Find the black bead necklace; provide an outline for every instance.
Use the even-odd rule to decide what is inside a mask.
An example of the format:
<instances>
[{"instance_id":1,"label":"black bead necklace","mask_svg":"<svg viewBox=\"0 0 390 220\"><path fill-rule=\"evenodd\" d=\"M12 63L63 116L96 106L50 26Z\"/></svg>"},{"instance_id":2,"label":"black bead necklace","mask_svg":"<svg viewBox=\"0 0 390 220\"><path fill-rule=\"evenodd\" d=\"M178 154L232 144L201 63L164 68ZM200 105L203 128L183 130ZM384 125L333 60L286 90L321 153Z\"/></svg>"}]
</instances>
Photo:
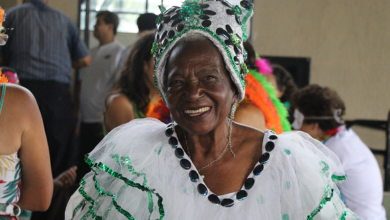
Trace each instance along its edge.
<instances>
[{"instance_id":1,"label":"black bead necklace","mask_svg":"<svg viewBox=\"0 0 390 220\"><path fill-rule=\"evenodd\" d=\"M244 184L243 189L236 193L236 200L240 201L244 200L249 195L247 191L251 189L255 183L255 179L253 177L260 175L264 169L265 164L269 161L270 157L270 153L275 147L275 143L278 138L276 134L272 131L269 132L272 134L267 137L267 141L265 145L266 152L261 156L258 163L255 167L252 172L254 176L247 178ZM179 142L177 138L173 136L174 132L174 122L167 125L165 133L168 138L168 142L174 150L175 156L180 160L180 164L183 169L187 170L191 169L191 163L188 159L184 158L185 154L184 150L178 146ZM206 196L208 195L208 200L212 203L216 205L220 205L224 207L232 207L235 203L234 199L226 198L221 200L217 195L213 194L209 195L209 191L204 183L198 183L197 189L200 195ZM195 183L200 182L200 177L199 173L195 170L190 170L189 173L190 180Z\"/></svg>"}]
</instances>

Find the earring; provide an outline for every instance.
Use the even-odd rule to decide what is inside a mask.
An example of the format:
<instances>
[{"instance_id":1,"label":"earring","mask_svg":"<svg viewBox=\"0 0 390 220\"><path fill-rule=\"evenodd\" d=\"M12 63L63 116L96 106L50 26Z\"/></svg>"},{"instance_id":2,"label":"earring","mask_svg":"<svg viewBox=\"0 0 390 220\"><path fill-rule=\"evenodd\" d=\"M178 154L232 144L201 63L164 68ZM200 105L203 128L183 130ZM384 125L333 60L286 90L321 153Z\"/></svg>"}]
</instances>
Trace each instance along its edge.
<instances>
[{"instance_id":1,"label":"earring","mask_svg":"<svg viewBox=\"0 0 390 220\"><path fill-rule=\"evenodd\" d=\"M237 107L237 103L235 102L234 102L231 109L230 119L233 120L234 118Z\"/></svg>"}]
</instances>

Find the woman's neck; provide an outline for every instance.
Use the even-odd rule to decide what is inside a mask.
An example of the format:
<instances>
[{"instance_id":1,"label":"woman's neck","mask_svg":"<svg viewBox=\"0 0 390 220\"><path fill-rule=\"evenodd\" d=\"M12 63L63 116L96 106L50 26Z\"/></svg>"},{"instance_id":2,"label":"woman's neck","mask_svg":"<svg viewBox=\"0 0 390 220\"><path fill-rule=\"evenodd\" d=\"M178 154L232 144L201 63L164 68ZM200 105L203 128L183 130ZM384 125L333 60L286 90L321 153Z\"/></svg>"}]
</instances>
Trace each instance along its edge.
<instances>
[{"instance_id":1,"label":"woman's neck","mask_svg":"<svg viewBox=\"0 0 390 220\"><path fill-rule=\"evenodd\" d=\"M191 135L186 131L187 146L183 146L190 151L189 153L193 160L203 160L207 158L212 158L214 159L218 157L224 149L228 143L229 135L229 124L228 120L226 120L214 130L204 135Z\"/></svg>"}]
</instances>

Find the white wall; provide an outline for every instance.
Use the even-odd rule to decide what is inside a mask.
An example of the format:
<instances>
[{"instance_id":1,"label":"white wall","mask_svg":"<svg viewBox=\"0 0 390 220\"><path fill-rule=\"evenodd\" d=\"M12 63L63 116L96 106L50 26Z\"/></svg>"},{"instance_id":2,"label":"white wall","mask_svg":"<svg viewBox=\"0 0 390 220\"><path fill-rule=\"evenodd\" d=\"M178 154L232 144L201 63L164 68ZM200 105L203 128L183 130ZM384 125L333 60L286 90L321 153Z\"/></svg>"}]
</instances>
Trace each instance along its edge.
<instances>
[{"instance_id":1,"label":"white wall","mask_svg":"<svg viewBox=\"0 0 390 220\"><path fill-rule=\"evenodd\" d=\"M390 105L390 68L389 64L390 46L390 0L255 0L255 6L253 41L255 48L259 54L282 56L298 56L311 57L312 64L311 69L311 83L315 83L335 89L346 103L346 119L369 119L386 120ZM373 148L384 149L385 145L385 133L368 129L355 128L356 130L366 144ZM377 157L381 165L384 157Z\"/></svg>"}]
</instances>

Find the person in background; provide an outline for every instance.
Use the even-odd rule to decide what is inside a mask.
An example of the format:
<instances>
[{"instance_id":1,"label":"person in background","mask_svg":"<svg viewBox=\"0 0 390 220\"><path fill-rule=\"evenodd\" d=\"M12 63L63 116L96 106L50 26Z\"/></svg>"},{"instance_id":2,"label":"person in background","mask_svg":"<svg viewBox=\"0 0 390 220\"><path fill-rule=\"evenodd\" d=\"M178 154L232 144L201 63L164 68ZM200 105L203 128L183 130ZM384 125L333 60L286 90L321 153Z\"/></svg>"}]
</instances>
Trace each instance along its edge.
<instances>
[{"instance_id":1,"label":"person in background","mask_svg":"<svg viewBox=\"0 0 390 220\"><path fill-rule=\"evenodd\" d=\"M90 61L87 48L83 41L79 38L79 32L75 24L68 16L48 6L48 0L23 0L24 4L8 9L7 14L7 18L3 24L5 28L10 29L8 42L4 47L0 47L0 66L7 66L15 69L18 74L20 80L20 84L32 92L38 104L42 116L50 152L51 164L53 177L59 176L62 172L75 165L77 153L75 147L75 131L77 123L76 117L73 113L73 104L71 98L70 88L72 67L77 68L81 68L89 65Z\"/></svg>"},{"instance_id":2,"label":"person in background","mask_svg":"<svg viewBox=\"0 0 390 220\"><path fill-rule=\"evenodd\" d=\"M92 61L90 66L84 69L81 74L80 110L81 114L81 118L79 144L80 148L78 175L81 179L90 169L84 161L84 155L92 150L104 137L102 124L103 118L103 112L105 107L104 102L106 97L112 89L114 82L118 79L117 70L117 66L124 46L115 39L119 23L119 19L117 15L108 11L99 11L96 16L97 20L94 29L94 37L99 41L99 45L90 51Z\"/></svg>"},{"instance_id":3,"label":"person in background","mask_svg":"<svg viewBox=\"0 0 390 220\"><path fill-rule=\"evenodd\" d=\"M64 195L64 191L66 195L66 189L72 186L74 183L76 179L76 172L77 168L78 167L74 166L61 173L60 175L53 179L54 186L53 195L53 199L58 200L58 195ZM17 74L15 70L11 68L7 67L0 67L0 69L2 72L2 76L4 81L8 81L8 83L13 84L19 85L19 79ZM23 208L21 208L21 212L19 216L19 220L30 220L31 218L32 212ZM51 216L54 217L55 219L55 216Z\"/></svg>"},{"instance_id":4,"label":"person in background","mask_svg":"<svg viewBox=\"0 0 390 220\"><path fill-rule=\"evenodd\" d=\"M342 119L345 112L345 106L343 101L335 91L326 87L322 87L318 85L310 85L306 87L298 90L291 97L291 103L294 110L294 121L292 125L294 129L303 131L309 134L313 137L321 141L338 156L345 172L348 177L342 184L338 184L341 194L344 197L346 205L353 211L363 220L372 220L370 219L383 220L387 219L384 207L382 206L383 192L382 178L378 164L374 156L370 150L352 129L347 129Z\"/></svg>"},{"instance_id":5,"label":"person in background","mask_svg":"<svg viewBox=\"0 0 390 220\"><path fill-rule=\"evenodd\" d=\"M157 15L153 13L144 13L139 16L137 20L138 31L137 35L137 39L139 39L143 36L152 33L154 33L156 29L155 22L157 18ZM118 66L118 70L121 71L123 67L124 68L126 60L129 55L131 47L131 45L124 49L121 55L120 61Z\"/></svg>"},{"instance_id":6,"label":"person in background","mask_svg":"<svg viewBox=\"0 0 390 220\"><path fill-rule=\"evenodd\" d=\"M2 75L0 69L0 85L1 89L0 102L0 219L8 219L17 220L22 208L35 211L44 211L48 209L51 201L53 190L53 182L50 164L49 150L44 129L42 118L36 100L29 90L17 85L8 84L8 78ZM0 45L4 45L9 37L3 33L2 23L4 16L4 11L0 7Z\"/></svg>"},{"instance_id":7,"label":"person in background","mask_svg":"<svg viewBox=\"0 0 390 220\"><path fill-rule=\"evenodd\" d=\"M266 76L268 81L272 83L272 85L276 88L277 94L277 96L280 100L285 106L288 110L290 107L290 98L293 93L298 89L291 75L285 68L278 64L271 64L272 70L272 74L267 74Z\"/></svg>"},{"instance_id":8,"label":"person in background","mask_svg":"<svg viewBox=\"0 0 390 220\"><path fill-rule=\"evenodd\" d=\"M249 70L248 74L245 78L245 83L246 87L245 94L245 98L238 106L235 118L236 122L251 126L260 130L272 129L274 131L279 134L286 131L290 131L291 127L287 119L288 115L287 109L285 108L276 95L276 91L270 82L267 81L266 76L268 74L272 74L272 69L268 62L264 59L258 59L254 49L250 42L244 42L244 47L247 52L248 57L245 62Z\"/></svg>"},{"instance_id":9,"label":"person in background","mask_svg":"<svg viewBox=\"0 0 390 220\"><path fill-rule=\"evenodd\" d=\"M157 88L154 83L153 74L154 76L154 60L151 51L154 39L154 34L147 34L139 39L133 46L131 50L125 66L121 73L119 80L116 84L112 93L107 97L106 104L106 109L104 121L105 134L113 129L134 119L140 118L151 117L157 118L166 123L170 121L170 116L168 108L164 105Z\"/></svg>"}]
</instances>

